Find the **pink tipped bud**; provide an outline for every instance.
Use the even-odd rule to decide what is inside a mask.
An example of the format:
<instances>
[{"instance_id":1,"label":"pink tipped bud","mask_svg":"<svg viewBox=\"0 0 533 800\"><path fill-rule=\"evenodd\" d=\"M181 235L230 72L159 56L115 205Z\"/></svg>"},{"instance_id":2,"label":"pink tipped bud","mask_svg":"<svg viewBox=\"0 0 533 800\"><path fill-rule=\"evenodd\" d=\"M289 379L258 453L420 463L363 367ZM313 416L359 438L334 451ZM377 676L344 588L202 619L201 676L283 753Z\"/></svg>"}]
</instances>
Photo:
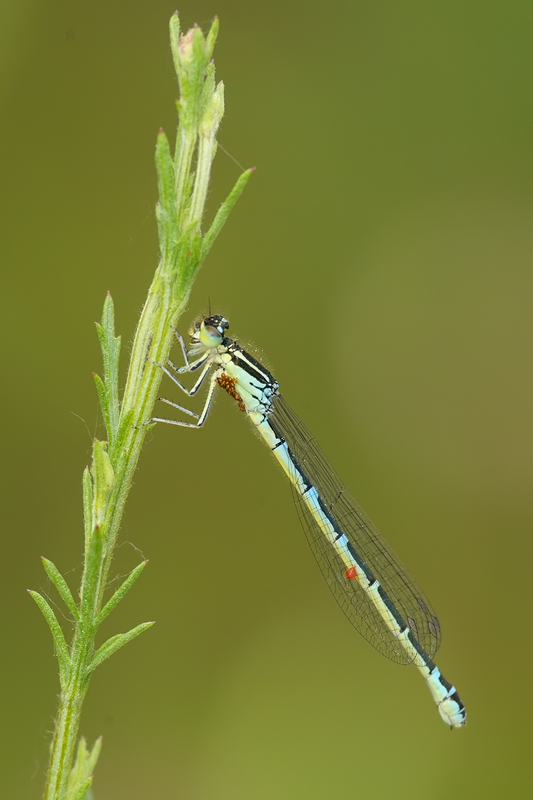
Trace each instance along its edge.
<instances>
[{"instance_id":1,"label":"pink tipped bud","mask_svg":"<svg viewBox=\"0 0 533 800\"><path fill-rule=\"evenodd\" d=\"M193 50L193 41L194 29L190 29L187 33L180 37L178 45L180 59L184 62L189 62L192 60Z\"/></svg>"}]
</instances>

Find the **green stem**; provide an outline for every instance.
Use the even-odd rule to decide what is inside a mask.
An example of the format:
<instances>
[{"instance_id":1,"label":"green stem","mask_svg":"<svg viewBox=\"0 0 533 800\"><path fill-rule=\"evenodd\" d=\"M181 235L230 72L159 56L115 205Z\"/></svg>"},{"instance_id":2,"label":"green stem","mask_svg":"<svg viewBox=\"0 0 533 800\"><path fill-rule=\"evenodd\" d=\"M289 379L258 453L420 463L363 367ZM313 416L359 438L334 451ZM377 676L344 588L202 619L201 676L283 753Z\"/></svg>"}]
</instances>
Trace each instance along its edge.
<instances>
[{"instance_id":1,"label":"green stem","mask_svg":"<svg viewBox=\"0 0 533 800\"><path fill-rule=\"evenodd\" d=\"M161 277L162 270L158 270L153 282L139 322L132 351L131 364L122 406L121 421L132 409L133 420L122 458L121 469L116 481L109 503L106 524L106 540L107 544L99 600L101 606L125 505L148 427L135 427L151 416L161 380L161 371L145 361L148 355L158 363L166 363L174 337L172 329L186 304L190 289L180 296L176 295L170 282Z\"/></svg>"},{"instance_id":2,"label":"green stem","mask_svg":"<svg viewBox=\"0 0 533 800\"><path fill-rule=\"evenodd\" d=\"M107 297L99 333L104 359L104 381L98 378L96 383L107 431L108 442L94 442L92 467L84 472L85 559L78 608L72 608L73 600L69 588L55 566L49 562L45 564L56 587L77 621L68 654L54 612L40 596L36 598L62 650L62 690L51 751L50 765L46 783L45 800L80 800L89 786L100 745L95 746L94 755L88 758L84 742L80 744L76 765L71 773L83 702L93 669L124 644L149 627L152 623L143 623L127 633L114 636L96 651L95 636L100 623L132 586L141 569L127 579L102 613L109 573L126 503L145 436L149 428L140 424L151 417L163 373L150 362L165 363L174 340L172 329L186 305L195 275L251 173L244 174L216 215L214 223L203 240L200 232L216 144L216 134L223 112L223 85L215 83L211 58L218 28L216 19L207 37L196 27L181 37L178 17L174 14L170 24L172 49L180 87L179 120L175 158L171 158L165 134L160 133L156 155L159 180L158 218L161 259L148 293L136 331L120 413L118 407L118 359L120 340L114 333L114 312L111 298ZM191 172L196 159L196 172Z\"/></svg>"},{"instance_id":3,"label":"green stem","mask_svg":"<svg viewBox=\"0 0 533 800\"><path fill-rule=\"evenodd\" d=\"M75 750L83 701L88 685L83 685L84 662L83 653L89 651L92 639L92 635L87 631L85 637L78 636L73 644L72 653L73 670L67 687L61 695L51 752L51 757L44 797L49 798L63 798L66 791L70 770Z\"/></svg>"}]
</instances>

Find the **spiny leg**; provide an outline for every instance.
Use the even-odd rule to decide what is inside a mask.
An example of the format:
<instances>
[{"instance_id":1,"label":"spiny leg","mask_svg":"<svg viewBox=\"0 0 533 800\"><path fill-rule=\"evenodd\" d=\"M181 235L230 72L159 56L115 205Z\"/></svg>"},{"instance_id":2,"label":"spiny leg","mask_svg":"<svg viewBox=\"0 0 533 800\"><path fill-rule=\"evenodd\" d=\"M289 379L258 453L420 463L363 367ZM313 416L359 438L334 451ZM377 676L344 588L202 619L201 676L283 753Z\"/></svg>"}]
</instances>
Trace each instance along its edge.
<instances>
[{"instance_id":1,"label":"spiny leg","mask_svg":"<svg viewBox=\"0 0 533 800\"><path fill-rule=\"evenodd\" d=\"M174 403L163 398L158 399L193 416L197 417L197 423L192 423L184 422L177 420L153 417L137 426L139 428L151 424L159 422L185 427L189 427L195 429L203 426L210 410L215 389L217 385L217 381L223 370L219 369L212 374L205 404L201 414L197 415L193 412L191 412Z\"/></svg>"},{"instance_id":2,"label":"spiny leg","mask_svg":"<svg viewBox=\"0 0 533 800\"><path fill-rule=\"evenodd\" d=\"M158 397L157 400L164 403L169 405L176 409L181 411L188 415L198 419L200 418L200 415L184 407L183 407L176 403L163 397Z\"/></svg>"},{"instance_id":3,"label":"spiny leg","mask_svg":"<svg viewBox=\"0 0 533 800\"><path fill-rule=\"evenodd\" d=\"M190 367L190 363L189 361L188 354L184 339L178 331L172 326L170 326L172 330L179 342L181 347L186 367Z\"/></svg>"},{"instance_id":4,"label":"spiny leg","mask_svg":"<svg viewBox=\"0 0 533 800\"><path fill-rule=\"evenodd\" d=\"M211 366L211 363L206 364L194 386L190 390L185 387L168 368L149 358L148 361L163 371L182 391L190 397L195 396L198 391L201 387L208 373ZM172 366L175 371L178 372L175 366L169 361L168 363ZM204 363L208 359L203 359Z\"/></svg>"}]
</instances>

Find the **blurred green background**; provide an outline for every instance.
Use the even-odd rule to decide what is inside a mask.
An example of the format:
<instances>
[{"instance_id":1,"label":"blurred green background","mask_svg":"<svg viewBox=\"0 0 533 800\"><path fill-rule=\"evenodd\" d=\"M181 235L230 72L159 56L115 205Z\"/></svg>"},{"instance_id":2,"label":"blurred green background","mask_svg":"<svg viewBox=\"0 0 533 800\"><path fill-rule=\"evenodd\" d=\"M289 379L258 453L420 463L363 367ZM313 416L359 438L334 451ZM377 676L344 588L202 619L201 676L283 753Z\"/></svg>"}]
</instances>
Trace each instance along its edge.
<instances>
[{"instance_id":1,"label":"blurred green background","mask_svg":"<svg viewBox=\"0 0 533 800\"><path fill-rule=\"evenodd\" d=\"M532 294L533 290L533 5L529 2L358 0L308 3L181 0L183 27L222 19L215 61L228 101L210 199L212 214L244 166L258 169L197 280L183 328L209 304L230 318L232 335L257 348L349 487L414 573L438 610L445 638L437 662L468 705L468 728L451 732L444 726L420 676L381 657L355 633L328 593L300 529L286 479L229 398L221 396L203 433L158 427L148 438L127 512L114 572L122 576L145 556L151 564L129 597L107 622L108 635L152 618L158 625L98 669L88 693L81 731L91 740L103 733L104 746L94 785L96 799L185 798L189 800L330 800L364 796L406 798L531 798L531 601L533 440ZM95 328L107 289L113 293L126 356L157 258L153 153L158 126L174 132L176 88L166 28L174 4L163 0L21 1L3 3L0 55L2 103L2 301L3 451L1 796L12 799L40 798L58 687L51 637L26 588L50 591L39 557L46 554L78 585L82 549L81 478L95 434L103 435L91 373L101 368Z\"/></svg>"}]
</instances>

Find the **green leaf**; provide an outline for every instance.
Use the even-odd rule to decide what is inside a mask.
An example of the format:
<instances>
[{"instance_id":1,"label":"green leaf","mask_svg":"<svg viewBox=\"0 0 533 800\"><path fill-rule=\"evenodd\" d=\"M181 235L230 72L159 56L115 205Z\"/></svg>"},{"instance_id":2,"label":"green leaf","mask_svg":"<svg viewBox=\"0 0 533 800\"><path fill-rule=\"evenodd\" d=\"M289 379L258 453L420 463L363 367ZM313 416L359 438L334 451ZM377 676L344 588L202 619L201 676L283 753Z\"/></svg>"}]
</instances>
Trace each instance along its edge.
<instances>
[{"instance_id":1,"label":"green leaf","mask_svg":"<svg viewBox=\"0 0 533 800\"><path fill-rule=\"evenodd\" d=\"M101 751L102 745L102 735L96 739L96 740L92 750L87 761L87 771L89 775L93 773Z\"/></svg>"},{"instance_id":2,"label":"green leaf","mask_svg":"<svg viewBox=\"0 0 533 800\"><path fill-rule=\"evenodd\" d=\"M120 423L118 434L111 451L111 461L116 464L118 459L120 464L121 452L126 444L128 437L132 434L135 409L130 408L126 413ZM116 467L116 473L120 474L120 467ZM118 480L118 475L116 475L114 479Z\"/></svg>"},{"instance_id":3,"label":"green leaf","mask_svg":"<svg viewBox=\"0 0 533 800\"><path fill-rule=\"evenodd\" d=\"M255 169L255 168L244 171L237 180L232 190L218 210L212 223L203 240L201 255L201 262L204 260L225 223L228 217L244 189Z\"/></svg>"},{"instance_id":4,"label":"green leaf","mask_svg":"<svg viewBox=\"0 0 533 800\"><path fill-rule=\"evenodd\" d=\"M171 45L171 50L173 57L175 70L177 74L180 67L178 59L180 31L180 22L178 13L176 11L170 18L169 26Z\"/></svg>"},{"instance_id":5,"label":"green leaf","mask_svg":"<svg viewBox=\"0 0 533 800\"><path fill-rule=\"evenodd\" d=\"M91 672L104 661L126 644L146 630L155 624L152 620L151 622L142 623L126 633L116 635L107 640L96 652L86 671Z\"/></svg>"},{"instance_id":6,"label":"green leaf","mask_svg":"<svg viewBox=\"0 0 533 800\"><path fill-rule=\"evenodd\" d=\"M160 130L157 140L155 158L158 177L159 206L156 211L159 226L161 250L163 257L169 258L172 249L175 244L173 234L176 228L175 181L175 166L170 151L168 139L164 131Z\"/></svg>"},{"instance_id":7,"label":"green leaf","mask_svg":"<svg viewBox=\"0 0 533 800\"><path fill-rule=\"evenodd\" d=\"M85 739L81 736L77 751L76 759L69 776L65 800L83 800L92 782L92 776L101 748L102 740L101 736L97 739L91 753L88 752Z\"/></svg>"},{"instance_id":8,"label":"green leaf","mask_svg":"<svg viewBox=\"0 0 533 800\"><path fill-rule=\"evenodd\" d=\"M199 133L201 135L205 126L204 118L209 107L216 89L215 78L215 66L213 62L207 64L202 91L200 110Z\"/></svg>"},{"instance_id":9,"label":"green leaf","mask_svg":"<svg viewBox=\"0 0 533 800\"><path fill-rule=\"evenodd\" d=\"M96 324L97 333L100 341L104 368L104 378L103 385L105 398L103 402L101 395L101 387L97 383L97 387L109 441L113 442L116 436L119 420L120 409L119 402L119 377L118 373L121 338L115 334L114 305L110 294L108 293L104 304L101 324Z\"/></svg>"},{"instance_id":10,"label":"green leaf","mask_svg":"<svg viewBox=\"0 0 533 800\"><path fill-rule=\"evenodd\" d=\"M134 416L134 409L129 409L124 416L121 422L117 439L115 444L115 448L119 449L124 446L127 438L131 433L133 424Z\"/></svg>"},{"instance_id":11,"label":"green leaf","mask_svg":"<svg viewBox=\"0 0 533 800\"><path fill-rule=\"evenodd\" d=\"M45 570L54 584L57 590L64 602L71 612L75 620L79 620L79 612L71 592L65 580L55 565L49 560L42 556L43 565Z\"/></svg>"},{"instance_id":12,"label":"green leaf","mask_svg":"<svg viewBox=\"0 0 533 800\"><path fill-rule=\"evenodd\" d=\"M111 440L115 437L118 426L120 412L119 399L119 362L121 342L121 336L115 336L115 328L114 305L111 295L108 291L104 304L102 319L102 324L107 338L110 357L108 368L105 373L105 382L110 401L111 431L112 435Z\"/></svg>"},{"instance_id":13,"label":"green leaf","mask_svg":"<svg viewBox=\"0 0 533 800\"><path fill-rule=\"evenodd\" d=\"M63 632L52 609L46 600L37 592L28 589L29 593L33 598L39 607L51 630L55 646L59 664L60 676L60 683L63 690L66 686L69 678L71 664L68 649Z\"/></svg>"},{"instance_id":14,"label":"green leaf","mask_svg":"<svg viewBox=\"0 0 533 800\"><path fill-rule=\"evenodd\" d=\"M100 406L104 422L108 436L110 435L111 425L109 402L105 387L103 382L99 375L93 373Z\"/></svg>"},{"instance_id":15,"label":"green leaf","mask_svg":"<svg viewBox=\"0 0 533 800\"><path fill-rule=\"evenodd\" d=\"M214 72L212 81L206 80L204 90L204 100L201 118L199 124L199 134L213 139L213 143L209 148L209 155L212 160L215 154L213 151L214 138L219 127L224 114L224 85L221 80L215 87Z\"/></svg>"},{"instance_id":16,"label":"green leaf","mask_svg":"<svg viewBox=\"0 0 533 800\"><path fill-rule=\"evenodd\" d=\"M83 473L83 479L82 483L83 489L83 499L84 521L85 539L87 540L93 528L93 483L91 473L89 467L86 467Z\"/></svg>"},{"instance_id":17,"label":"green leaf","mask_svg":"<svg viewBox=\"0 0 533 800\"><path fill-rule=\"evenodd\" d=\"M215 16L210 30L206 38L206 53L207 61L210 62L212 58L213 53L219 30L219 19Z\"/></svg>"},{"instance_id":18,"label":"green leaf","mask_svg":"<svg viewBox=\"0 0 533 800\"><path fill-rule=\"evenodd\" d=\"M75 788L72 793L67 794L66 800L85 800L88 791L91 786L94 778L90 776L82 783Z\"/></svg>"},{"instance_id":19,"label":"green leaf","mask_svg":"<svg viewBox=\"0 0 533 800\"><path fill-rule=\"evenodd\" d=\"M131 588L138 578L148 562L146 559L133 570L122 584L115 592L106 604L95 621L95 627L98 627L101 623L119 603Z\"/></svg>"},{"instance_id":20,"label":"green leaf","mask_svg":"<svg viewBox=\"0 0 533 800\"><path fill-rule=\"evenodd\" d=\"M94 484L94 503L93 507L94 521L94 526L101 526L104 520L109 495L114 484L114 471L107 450L107 443L95 439L93 446L93 460L92 469Z\"/></svg>"}]
</instances>

